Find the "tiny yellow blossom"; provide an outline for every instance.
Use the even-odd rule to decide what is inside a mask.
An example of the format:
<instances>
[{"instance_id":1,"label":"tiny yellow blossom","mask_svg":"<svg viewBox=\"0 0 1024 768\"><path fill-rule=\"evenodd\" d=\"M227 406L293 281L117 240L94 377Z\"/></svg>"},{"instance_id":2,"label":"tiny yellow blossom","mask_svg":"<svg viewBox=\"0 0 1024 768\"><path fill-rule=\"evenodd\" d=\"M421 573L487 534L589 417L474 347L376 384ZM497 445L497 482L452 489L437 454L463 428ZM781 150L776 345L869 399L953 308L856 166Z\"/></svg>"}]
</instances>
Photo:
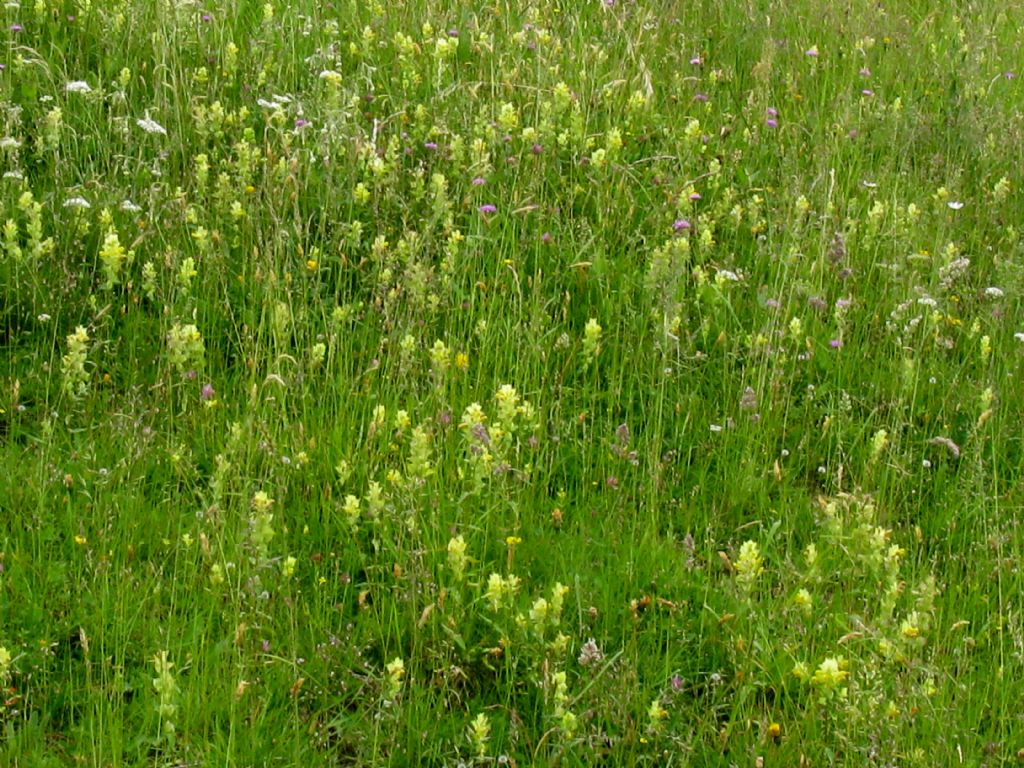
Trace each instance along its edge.
<instances>
[{"instance_id":1,"label":"tiny yellow blossom","mask_svg":"<svg viewBox=\"0 0 1024 768\"><path fill-rule=\"evenodd\" d=\"M846 664L844 657L828 657L823 660L811 678L811 683L824 690L831 691L835 690L848 678L848 672L845 668Z\"/></svg>"}]
</instances>

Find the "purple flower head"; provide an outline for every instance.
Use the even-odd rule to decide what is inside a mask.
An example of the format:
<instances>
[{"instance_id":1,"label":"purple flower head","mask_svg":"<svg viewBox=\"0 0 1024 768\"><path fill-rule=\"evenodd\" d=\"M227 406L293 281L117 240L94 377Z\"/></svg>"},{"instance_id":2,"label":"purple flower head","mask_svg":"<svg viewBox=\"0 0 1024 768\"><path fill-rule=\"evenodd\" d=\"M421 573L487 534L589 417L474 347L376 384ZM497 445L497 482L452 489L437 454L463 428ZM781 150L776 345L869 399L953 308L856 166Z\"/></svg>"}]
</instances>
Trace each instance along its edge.
<instances>
[{"instance_id":1,"label":"purple flower head","mask_svg":"<svg viewBox=\"0 0 1024 768\"><path fill-rule=\"evenodd\" d=\"M709 99L708 95L703 93L696 93L693 98L694 101L704 103L708 101Z\"/></svg>"},{"instance_id":2,"label":"purple flower head","mask_svg":"<svg viewBox=\"0 0 1024 768\"><path fill-rule=\"evenodd\" d=\"M838 349L842 347L842 341L839 339L831 339L829 343L830 347L834 349Z\"/></svg>"},{"instance_id":3,"label":"purple flower head","mask_svg":"<svg viewBox=\"0 0 1024 768\"><path fill-rule=\"evenodd\" d=\"M693 202L694 202L698 201L702 199L700 193L696 192L694 192L689 195L689 200Z\"/></svg>"},{"instance_id":4,"label":"purple flower head","mask_svg":"<svg viewBox=\"0 0 1024 768\"><path fill-rule=\"evenodd\" d=\"M23 30L23 26L17 23L15 23L10 25L10 32L19 32Z\"/></svg>"},{"instance_id":5,"label":"purple flower head","mask_svg":"<svg viewBox=\"0 0 1024 768\"><path fill-rule=\"evenodd\" d=\"M493 214L497 212L497 207L493 204L482 204L478 209L481 214Z\"/></svg>"},{"instance_id":6,"label":"purple flower head","mask_svg":"<svg viewBox=\"0 0 1024 768\"><path fill-rule=\"evenodd\" d=\"M870 89L863 89L861 93L862 93L862 95L866 97L870 97L874 95L874 91Z\"/></svg>"},{"instance_id":7,"label":"purple flower head","mask_svg":"<svg viewBox=\"0 0 1024 768\"><path fill-rule=\"evenodd\" d=\"M447 35L451 38L459 38L459 30L455 28L451 28L447 30Z\"/></svg>"},{"instance_id":8,"label":"purple flower head","mask_svg":"<svg viewBox=\"0 0 1024 768\"><path fill-rule=\"evenodd\" d=\"M679 231L688 230L692 227L689 221L685 219L678 219L674 221L673 226L674 231Z\"/></svg>"},{"instance_id":9,"label":"purple flower head","mask_svg":"<svg viewBox=\"0 0 1024 768\"><path fill-rule=\"evenodd\" d=\"M294 125L296 129L301 129L309 126L311 121L301 118L295 120Z\"/></svg>"},{"instance_id":10,"label":"purple flower head","mask_svg":"<svg viewBox=\"0 0 1024 768\"><path fill-rule=\"evenodd\" d=\"M689 62L692 66L701 66L703 62L701 57L699 55L691 58Z\"/></svg>"},{"instance_id":11,"label":"purple flower head","mask_svg":"<svg viewBox=\"0 0 1024 768\"><path fill-rule=\"evenodd\" d=\"M778 112L776 108L772 107L768 107L766 110L766 113L769 118L774 118L778 116Z\"/></svg>"},{"instance_id":12,"label":"purple flower head","mask_svg":"<svg viewBox=\"0 0 1024 768\"><path fill-rule=\"evenodd\" d=\"M553 239L550 232L544 232L541 237L542 242L546 243L550 243Z\"/></svg>"},{"instance_id":13,"label":"purple flower head","mask_svg":"<svg viewBox=\"0 0 1024 768\"><path fill-rule=\"evenodd\" d=\"M860 76L865 77L871 77L871 71L868 67L864 67L859 70Z\"/></svg>"},{"instance_id":14,"label":"purple flower head","mask_svg":"<svg viewBox=\"0 0 1024 768\"><path fill-rule=\"evenodd\" d=\"M432 151L437 150L438 146L436 142L426 142L424 145L425 148Z\"/></svg>"},{"instance_id":15,"label":"purple flower head","mask_svg":"<svg viewBox=\"0 0 1024 768\"><path fill-rule=\"evenodd\" d=\"M209 382L203 385L201 392L201 399L204 401L208 401L212 400L215 395L214 387Z\"/></svg>"},{"instance_id":16,"label":"purple flower head","mask_svg":"<svg viewBox=\"0 0 1024 768\"><path fill-rule=\"evenodd\" d=\"M534 155L538 155L542 153L543 149L542 145L538 143L534 143L531 147L531 151Z\"/></svg>"},{"instance_id":17,"label":"purple flower head","mask_svg":"<svg viewBox=\"0 0 1024 768\"><path fill-rule=\"evenodd\" d=\"M774 118L769 118L765 120L765 125L769 128L774 129L778 127L778 121Z\"/></svg>"},{"instance_id":18,"label":"purple flower head","mask_svg":"<svg viewBox=\"0 0 1024 768\"><path fill-rule=\"evenodd\" d=\"M213 20L211 15L207 13L208 14L203 14L201 18L204 23L209 23Z\"/></svg>"},{"instance_id":19,"label":"purple flower head","mask_svg":"<svg viewBox=\"0 0 1024 768\"><path fill-rule=\"evenodd\" d=\"M485 178L477 176L473 179L471 183L474 186L482 186L485 182Z\"/></svg>"}]
</instances>

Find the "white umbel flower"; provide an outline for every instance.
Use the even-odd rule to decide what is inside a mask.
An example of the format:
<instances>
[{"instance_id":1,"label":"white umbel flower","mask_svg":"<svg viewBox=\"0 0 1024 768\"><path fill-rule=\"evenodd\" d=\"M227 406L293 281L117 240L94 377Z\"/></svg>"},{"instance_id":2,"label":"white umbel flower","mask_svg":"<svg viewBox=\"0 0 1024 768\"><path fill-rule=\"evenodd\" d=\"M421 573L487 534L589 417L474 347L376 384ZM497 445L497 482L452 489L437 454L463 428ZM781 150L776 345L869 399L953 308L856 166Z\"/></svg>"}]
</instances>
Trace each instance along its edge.
<instances>
[{"instance_id":1,"label":"white umbel flower","mask_svg":"<svg viewBox=\"0 0 1024 768\"><path fill-rule=\"evenodd\" d=\"M167 135L166 129L161 125L147 116L145 118L137 120L137 125L148 133L152 134Z\"/></svg>"}]
</instances>

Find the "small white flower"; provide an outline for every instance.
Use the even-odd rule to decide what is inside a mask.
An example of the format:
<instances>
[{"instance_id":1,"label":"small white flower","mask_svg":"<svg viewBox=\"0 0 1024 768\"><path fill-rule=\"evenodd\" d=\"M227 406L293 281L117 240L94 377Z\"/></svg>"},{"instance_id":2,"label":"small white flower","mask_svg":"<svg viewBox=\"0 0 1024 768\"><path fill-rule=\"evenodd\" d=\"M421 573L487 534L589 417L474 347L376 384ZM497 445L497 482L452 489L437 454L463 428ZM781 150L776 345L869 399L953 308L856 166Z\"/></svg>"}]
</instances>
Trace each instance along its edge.
<instances>
[{"instance_id":1,"label":"small white flower","mask_svg":"<svg viewBox=\"0 0 1024 768\"><path fill-rule=\"evenodd\" d=\"M711 432L716 433L720 432L723 430L723 426L718 424L711 424L709 428Z\"/></svg>"},{"instance_id":2,"label":"small white flower","mask_svg":"<svg viewBox=\"0 0 1024 768\"><path fill-rule=\"evenodd\" d=\"M68 93L89 93L93 90L86 81L77 80L66 83L65 90Z\"/></svg>"},{"instance_id":3,"label":"small white flower","mask_svg":"<svg viewBox=\"0 0 1024 768\"><path fill-rule=\"evenodd\" d=\"M88 209L92 207L89 201L82 197L72 197L65 200L62 207L69 208L79 208Z\"/></svg>"},{"instance_id":4,"label":"small white flower","mask_svg":"<svg viewBox=\"0 0 1024 768\"><path fill-rule=\"evenodd\" d=\"M121 203L120 208L122 211L131 212L138 212L142 210L142 208L130 200L126 199Z\"/></svg>"},{"instance_id":5,"label":"small white flower","mask_svg":"<svg viewBox=\"0 0 1024 768\"><path fill-rule=\"evenodd\" d=\"M926 306L932 308L937 307L937 301L930 297L923 297L917 300L918 305Z\"/></svg>"},{"instance_id":6,"label":"small white flower","mask_svg":"<svg viewBox=\"0 0 1024 768\"><path fill-rule=\"evenodd\" d=\"M146 118L137 120L137 125L148 133L153 134L167 135L166 129L161 125L147 116Z\"/></svg>"},{"instance_id":7,"label":"small white flower","mask_svg":"<svg viewBox=\"0 0 1024 768\"><path fill-rule=\"evenodd\" d=\"M0 149L16 149L21 146L21 142L14 138L9 136L4 136L6 137L0 138Z\"/></svg>"},{"instance_id":8,"label":"small white flower","mask_svg":"<svg viewBox=\"0 0 1024 768\"><path fill-rule=\"evenodd\" d=\"M1004 296L1004 292L1001 288L994 286L990 286L985 289L985 295L992 298L1000 298Z\"/></svg>"},{"instance_id":9,"label":"small white flower","mask_svg":"<svg viewBox=\"0 0 1024 768\"><path fill-rule=\"evenodd\" d=\"M260 97L257 101L257 105L264 108L271 109L277 109L281 106L278 102L274 101L269 101Z\"/></svg>"},{"instance_id":10,"label":"small white flower","mask_svg":"<svg viewBox=\"0 0 1024 768\"><path fill-rule=\"evenodd\" d=\"M948 201L947 206L952 210L959 210L964 207L964 203L957 201Z\"/></svg>"},{"instance_id":11,"label":"small white flower","mask_svg":"<svg viewBox=\"0 0 1024 768\"><path fill-rule=\"evenodd\" d=\"M3 174L3 179L23 180L24 176L20 171L8 171Z\"/></svg>"},{"instance_id":12,"label":"small white flower","mask_svg":"<svg viewBox=\"0 0 1024 768\"><path fill-rule=\"evenodd\" d=\"M1014 338L1019 341L1024 342L1024 332L1018 332L1014 334Z\"/></svg>"},{"instance_id":13,"label":"small white flower","mask_svg":"<svg viewBox=\"0 0 1024 768\"><path fill-rule=\"evenodd\" d=\"M865 180L862 181L863 186L869 189L873 189L877 188L878 184L877 183Z\"/></svg>"}]
</instances>

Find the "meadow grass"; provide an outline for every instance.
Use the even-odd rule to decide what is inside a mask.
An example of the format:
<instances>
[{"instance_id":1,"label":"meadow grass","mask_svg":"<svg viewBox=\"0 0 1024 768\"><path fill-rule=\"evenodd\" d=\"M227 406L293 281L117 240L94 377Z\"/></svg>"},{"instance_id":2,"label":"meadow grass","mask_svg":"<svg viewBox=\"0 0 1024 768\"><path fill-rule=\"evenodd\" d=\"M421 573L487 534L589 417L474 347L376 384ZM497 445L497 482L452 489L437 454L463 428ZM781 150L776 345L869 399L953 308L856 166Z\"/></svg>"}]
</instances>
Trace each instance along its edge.
<instances>
[{"instance_id":1,"label":"meadow grass","mask_svg":"<svg viewBox=\"0 0 1024 768\"><path fill-rule=\"evenodd\" d=\"M5 4L0 76L0 685L0 763L21 766L408 765L997 766L1024 760L1024 615L1021 605L1024 315L1022 47L1023 9L1012 3L653 2L393 2L24 0Z\"/></svg>"}]
</instances>

